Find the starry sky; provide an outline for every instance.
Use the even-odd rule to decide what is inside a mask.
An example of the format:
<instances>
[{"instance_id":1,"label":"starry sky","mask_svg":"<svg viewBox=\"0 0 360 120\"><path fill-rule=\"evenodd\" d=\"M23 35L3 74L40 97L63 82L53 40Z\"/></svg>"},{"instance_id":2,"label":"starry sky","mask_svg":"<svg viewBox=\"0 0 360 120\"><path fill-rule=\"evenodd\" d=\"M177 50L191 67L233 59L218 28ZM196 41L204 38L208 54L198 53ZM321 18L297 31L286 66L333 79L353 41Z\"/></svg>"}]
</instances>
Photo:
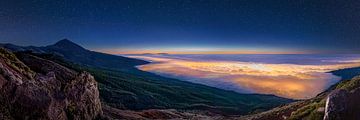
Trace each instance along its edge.
<instances>
[{"instance_id":1,"label":"starry sky","mask_svg":"<svg viewBox=\"0 0 360 120\"><path fill-rule=\"evenodd\" d=\"M51 0L0 0L0 42L21 45L31 45L40 46L52 44L61 39L67 38L89 49L99 51L116 54L155 52L184 53L280 53L360 53L360 1L356 0Z\"/></svg>"}]
</instances>

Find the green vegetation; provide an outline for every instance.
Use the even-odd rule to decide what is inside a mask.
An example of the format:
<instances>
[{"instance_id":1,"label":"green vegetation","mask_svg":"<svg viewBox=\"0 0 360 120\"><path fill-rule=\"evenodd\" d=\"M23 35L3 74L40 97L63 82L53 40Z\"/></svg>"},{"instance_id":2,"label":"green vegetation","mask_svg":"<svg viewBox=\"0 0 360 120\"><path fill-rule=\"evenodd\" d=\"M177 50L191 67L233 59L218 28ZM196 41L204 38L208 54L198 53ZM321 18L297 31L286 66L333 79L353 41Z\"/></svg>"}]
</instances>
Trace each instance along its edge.
<instances>
[{"instance_id":1,"label":"green vegetation","mask_svg":"<svg viewBox=\"0 0 360 120\"><path fill-rule=\"evenodd\" d=\"M122 109L140 110L147 109L166 109L199 110L210 110L222 114L244 114L259 110L267 110L282 104L291 102L292 100L282 98L271 95L245 94L240 94L235 92L223 90L211 87L163 77L150 73L139 70L133 67L129 67L120 69L103 68L77 64L61 59L61 57L51 54L42 54L37 56L54 61L58 63L78 71L87 71L92 74L99 83L100 94L102 101L108 105Z\"/></svg>"},{"instance_id":2,"label":"green vegetation","mask_svg":"<svg viewBox=\"0 0 360 120\"><path fill-rule=\"evenodd\" d=\"M322 120L324 115L324 111L319 111L319 109L323 109L325 108L325 104L326 100L325 99L321 99L323 100L317 101L312 102L305 106L304 106L297 110L292 113L289 119L290 120L301 120L299 119L306 120Z\"/></svg>"},{"instance_id":3,"label":"green vegetation","mask_svg":"<svg viewBox=\"0 0 360 120\"><path fill-rule=\"evenodd\" d=\"M349 90L349 91L355 88L360 86L360 80L356 79L351 79L353 80L344 80L340 82L339 83L336 87L336 89L342 89Z\"/></svg>"},{"instance_id":4,"label":"green vegetation","mask_svg":"<svg viewBox=\"0 0 360 120\"><path fill-rule=\"evenodd\" d=\"M344 69L331 72L336 75L341 76L343 80L338 83L334 85L324 92L320 94L316 97L312 99L304 101L305 102L309 102L304 106L298 109L292 113L289 119L292 120L301 120L299 119L306 120L322 120L324 116L324 112L322 111L323 112L318 111L320 107L321 108L325 108L326 99L328 94L333 90L339 89L343 89L349 91L359 87L360 85L360 81L359 77L354 77L359 74L359 68L347 68L349 69ZM345 78L353 78L351 79L344 79Z\"/></svg>"},{"instance_id":5,"label":"green vegetation","mask_svg":"<svg viewBox=\"0 0 360 120\"><path fill-rule=\"evenodd\" d=\"M31 77L35 74L34 73L30 68L25 65L19 60L18 59L15 55L16 54L14 54L3 48L0 48L0 57L4 58L5 61L4 62L11 67L16 70L29 76L26 77ZM28 74L29 73L31 74Z\"/></svg>"}]
</instances>

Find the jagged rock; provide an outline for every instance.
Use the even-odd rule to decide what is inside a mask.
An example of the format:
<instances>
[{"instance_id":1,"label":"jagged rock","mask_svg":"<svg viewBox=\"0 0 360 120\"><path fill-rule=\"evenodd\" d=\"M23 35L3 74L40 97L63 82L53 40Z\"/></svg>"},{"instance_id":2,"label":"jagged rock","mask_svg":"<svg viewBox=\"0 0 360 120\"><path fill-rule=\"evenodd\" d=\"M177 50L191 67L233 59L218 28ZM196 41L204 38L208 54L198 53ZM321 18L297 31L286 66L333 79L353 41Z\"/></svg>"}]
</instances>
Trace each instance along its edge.
<instances>
[{"instance_id":1,"label":"jagged rock","mask_svg":"<svg viewBox=\"0 0 360 120\"><path fill-rule=\"evenodd\" d=\"M83 120L94 119L93 113L97 113L100 115L102 114L101 101L100 103L99 95L98 86L93 76L88 73L84 72L82 73L81 73L65 87L65 92L66 96L69 101L69 106L67 106L67 111L69 115L73 118L77 118Z\"/></svg>"},{"instance_id":2,"label":"jagged rock","mask_svg":"<svg viewBox=\"0 0 360 120\"><path fill-rule=\"evenodd\" d=\"M358 102L360 101L360 88L357 88L353 90L349 92L349 91L342 89L336 90L329 94L329 95L326 102L325 113L324 120L355 120L359 118L360 118L360 113L359 115L360 107Z\"/></svg>"},{"instance_id":3,"label":"jagged rock","mask_svg":"<svg viewBox=\"0 0 360 120\"><path fill-rule=\"evenodd\" d=\"M65 120L69 119L80 120L88 120L95 119L103 114L102 112L97 83L92 75L85 72L78 73L74 71L53 62L30 55L21 55L20 60L16 58L9 59L9 57L4 57L4 55L15 57L9 52L2 50L0 52L0 72L0 119L17 119L28 120L33 119L48 120Z\"/></svg>"},{"instance_id":4,"label":"jagged rock","mask_svg":"<svg viewBox=\"0 0 360 120\"><path fill-rule=\"evenodd\" d=\"M16 70L11 69L10 66L2 64L0 64L0 70L2 74L2 76L4 80L5 81L0 82L1 83L0 86L1 89L3 85L8 81L12 82L18 85L22 84L23 82L22 78L20 74L16 72ZM7 63L6 62L2 60L1 62L3 63Z\"/></svg>"}]
</instances>

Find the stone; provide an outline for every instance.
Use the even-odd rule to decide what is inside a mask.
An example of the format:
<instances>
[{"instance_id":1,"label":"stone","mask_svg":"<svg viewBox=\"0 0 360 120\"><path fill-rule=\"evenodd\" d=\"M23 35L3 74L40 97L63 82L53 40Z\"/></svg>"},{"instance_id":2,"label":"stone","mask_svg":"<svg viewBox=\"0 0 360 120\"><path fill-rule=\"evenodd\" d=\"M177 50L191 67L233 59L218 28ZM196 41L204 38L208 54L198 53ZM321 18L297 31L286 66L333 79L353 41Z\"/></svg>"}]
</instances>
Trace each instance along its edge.
<instances>
[{"instance_id":1,"label":"stone","mask_svg":"<svg viewBox=\"0 0 360 120\"><path fill-rule=\"evenodd\" d=\"M351 91L344 90L342 89L336 90L332 92L328 95L326 103L325 110L324 120L355 120L360 118L360 112L359 114L360 108L360 103L359 105L360 97L360 88L357 88Z\"/></svg>"},{"instance_id":2,"label":"stone","mask_svg":"<svg viewBox=\"0 0 360 120\"><path fill-rule=\"evenodd\" d=\"M51 61L29 55L24 55L19 59L11 59L15 62L19 63L23 63L27 66L21 66L22 68L27 67L36 72L14 69L18 66L10 65L6 57L0 57L0 107L1 105L0 114L0 119L17 119L28 120L32 119L51 120L89 120L96 119L102 116L102 112L101 103L99 97L98 85L93 76L86 72L81 72L79 73ZM11 54L9 51L5 54Z\"/></svg>"}]
</instances>

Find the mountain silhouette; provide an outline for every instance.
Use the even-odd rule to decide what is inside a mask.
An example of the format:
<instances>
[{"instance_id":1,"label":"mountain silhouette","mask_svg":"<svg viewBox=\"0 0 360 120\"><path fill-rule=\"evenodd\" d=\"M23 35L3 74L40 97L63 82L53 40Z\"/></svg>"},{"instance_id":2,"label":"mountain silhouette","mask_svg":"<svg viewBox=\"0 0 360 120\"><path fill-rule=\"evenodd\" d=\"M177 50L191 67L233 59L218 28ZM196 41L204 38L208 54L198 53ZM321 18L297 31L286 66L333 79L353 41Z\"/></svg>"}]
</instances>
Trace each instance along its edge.
<instances>
[{"instance_id":1,"label":"mountain silhouette","mask_svg":"<svg viewBox=\"0 0 360 120\"><path fill-rule=\"evenodd\" d=\"M135 59L119 56L102 53L97 52L88 50L73 42L67 39L63 39L55 43L55 44L43 47L39 47L29 46L24 47L11 44L0 44L0 46L15 52L22 51L30 51L34 53L40 53L53 54L61 57L70 62L71 62L83 65L97 67L106 68L117 69L132 68L135 66L144 64L148 63L148 62L141 60Z\"/></svg>"},{"instance_id":2,"label":"mountain silhouette","mask_svg":"<svg viewBox=\"0 0 360 120\"><path fill-rule=\"evenodd\" d=\"M63 39L52 45L40 48L48 53L50 53L61 56L62 57L66 60L75 63L83 65L90 66L105 68L118 69L122 69L148 63L148 62L140 60L125 57L107 54L88 50L73 42L67 39Z\"/></svg>"},{"instance_id":3,"label":"mountain silhouette","mask_svg":"<svg viewBox=\"0 0 360 120\"><path fill-rule=\"evenodd\" d=\"M59 41L53 45L47 46L49 49L49 47L55 49L53 48L61 49L69 51L86 51L86 49L75 43L67 39L64 39Z\"/></svg>"}]
</instances>

